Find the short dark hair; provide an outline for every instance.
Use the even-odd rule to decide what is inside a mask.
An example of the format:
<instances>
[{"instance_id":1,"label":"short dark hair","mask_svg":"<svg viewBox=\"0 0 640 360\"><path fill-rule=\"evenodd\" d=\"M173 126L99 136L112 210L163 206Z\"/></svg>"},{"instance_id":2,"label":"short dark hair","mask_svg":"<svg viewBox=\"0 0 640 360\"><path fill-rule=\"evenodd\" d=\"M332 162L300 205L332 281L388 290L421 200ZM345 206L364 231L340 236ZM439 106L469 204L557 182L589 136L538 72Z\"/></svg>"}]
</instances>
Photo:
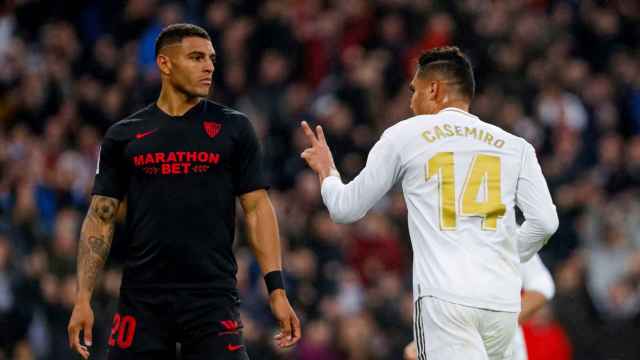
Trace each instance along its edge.
<instances>
[{"instance_id":1,"label":"short dark hair","mask_svg":"<svg viewBox=\"0 0 640 360\"><path fill-rule=\"evenodd\" d=\"M418 73L421 77L428 72L438 72L458 83L458 87L460 94L471 100L475 93L475 82L472 67L470 62L466 55L456 46L446 46L431 49L423 53L419 58Z\"/></svg>"},{"instance_id":2,"label":"short dark hair","mask_svg":"<svg viewBox=\"0 0 640 360\"><path fill-rule=\"evenodd\" d=\"M200 37L212 41L206 30L199 26L186 23L175 23L177 24L172 24L163 29L156 40L155 45L155 54L157 57L161 49L169 45L180 43L184 37Z\"/></svg>"}]
</instances>

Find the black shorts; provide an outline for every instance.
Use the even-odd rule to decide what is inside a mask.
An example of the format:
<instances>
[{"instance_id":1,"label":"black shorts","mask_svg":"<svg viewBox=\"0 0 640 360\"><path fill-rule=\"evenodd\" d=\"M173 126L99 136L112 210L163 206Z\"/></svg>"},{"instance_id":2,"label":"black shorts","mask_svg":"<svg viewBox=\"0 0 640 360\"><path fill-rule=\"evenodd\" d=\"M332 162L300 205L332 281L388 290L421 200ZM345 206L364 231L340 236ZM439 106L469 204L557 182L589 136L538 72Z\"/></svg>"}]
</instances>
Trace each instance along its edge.
<instances>
[{"instance_id":1,"label":"black shorts","mask_svg":"<svg viewBox=\"0 0 640 360\"><path fill-rule=\"evenodd\" d=\"M168 359L197 360L212 359L235 360L249 360L242 338L242 328L237 303L228 300L223 301L209 291L200 290L146 289L142 290L122 289L118 309L113 319L111 333L108 340L109 351L108 360L161 360ZM180 343L180 356L176 357L176 343Z\"/></svg>"}]
</instances>

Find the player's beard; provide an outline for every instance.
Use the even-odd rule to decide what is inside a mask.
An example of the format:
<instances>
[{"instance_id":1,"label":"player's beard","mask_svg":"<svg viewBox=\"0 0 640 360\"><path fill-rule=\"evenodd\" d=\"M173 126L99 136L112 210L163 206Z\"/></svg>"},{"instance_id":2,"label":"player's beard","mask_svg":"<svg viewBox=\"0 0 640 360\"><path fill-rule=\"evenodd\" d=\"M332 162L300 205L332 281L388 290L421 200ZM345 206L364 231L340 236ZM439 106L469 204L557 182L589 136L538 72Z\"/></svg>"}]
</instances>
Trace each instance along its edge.
<instances>
[{"instance_id":1,"label":"player's beard","mask_svg":"<svg viewBox=\"0 0 640 360\"><path fill-rule=\"evenodd\" d=\"M204 98L208 97L211 90L211 86L207 89L206 93L204 92L200 92L195 86L191 89L187 86L178 83L174 85L176 89L177 90L184 95L189 98Z\"/></svg>"}]
</instances>

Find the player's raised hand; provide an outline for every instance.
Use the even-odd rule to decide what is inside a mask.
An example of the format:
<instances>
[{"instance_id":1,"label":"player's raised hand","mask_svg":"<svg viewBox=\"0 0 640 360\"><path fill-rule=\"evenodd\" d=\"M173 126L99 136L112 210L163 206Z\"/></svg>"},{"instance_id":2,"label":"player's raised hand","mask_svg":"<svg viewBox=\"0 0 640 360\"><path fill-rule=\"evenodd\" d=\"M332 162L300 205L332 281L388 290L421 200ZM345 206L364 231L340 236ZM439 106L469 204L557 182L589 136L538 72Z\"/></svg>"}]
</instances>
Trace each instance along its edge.
<instances>
[{"instance_id":1,"label":"player's raised hand","mask_svg":"<svg viewBox=\"0 0 640 360\"><path fill-rule=\"evenodd\" d=\"M299 341L301 336L301 329L300 322L289 302L285 293L284 290L278 289L272 292L270 296L270 304L273 315L277 320L281 331L275 336L276 344L281 348L291 347Z\"/></svg>"},{"instance_id":2,"label":"player's raised hand","mask_svg":"<svg viewBox=\"0 0 640 360\"><path fill-rule=\"evenodd\" d=\"M302 129L309 142L310 146L301 153L301 157L306 161L310 168L318 174L321 181L326 177L330 175L333 171L337 172L331 152L327 144L322 127L318 125L315 133L306 121L302 121L301 124Z\"/></svg>"},{"instance_id":3,"label":"player's raised hand","mask_svg":"<svg viewBox=\"0 0 640 360\"><path fill-rule=\"evenodd\" d=\"M77 302L74 307L69 323L68 330L69 346L82 356L84 359L88 359L90 354L88 347L90 347L92 343L92 330L94 322L94 315L90 305L88 302ZM83 330L84 342L85 345L80 344L80 331Z\"/></svg>"}]
</instances>

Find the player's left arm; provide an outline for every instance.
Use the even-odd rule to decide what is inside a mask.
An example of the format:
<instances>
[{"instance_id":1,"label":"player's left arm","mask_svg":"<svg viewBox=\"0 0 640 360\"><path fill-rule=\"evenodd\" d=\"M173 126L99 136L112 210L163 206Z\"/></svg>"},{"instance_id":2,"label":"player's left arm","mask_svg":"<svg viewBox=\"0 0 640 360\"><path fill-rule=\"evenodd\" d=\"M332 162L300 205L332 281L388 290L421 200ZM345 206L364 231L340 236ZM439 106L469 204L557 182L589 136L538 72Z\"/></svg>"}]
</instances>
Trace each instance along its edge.
<instances>
[{"instance_id":1,"label":"player's left arm","mask_svg":"<svg viewBox=\"0 0 640 360\"><path fill-rule=\"evenodd\" d=\"M295 344L301 338L301 327L298 319L288 300L281 277L282 264L278 225L275 212L266 190L260 189L239 196L245 216L249 243L264 275L268 285L276 280L274 289L269 289L269 298L272 311L279 323L281 331L276 338L280 347L289 347Z\"/></svg>"},{"instance_id":2,"label":"player's left arm","mask_svg":"<svg viewBox=\"0 0 640 360\"><path fill-rule=\"evenodd\" d=\"M321 192L323 200L333 220L337 223L352 223L364 217L370 208L374 206L391 188L399 178L400 160L398 153L395 148L390 135L385 133L369 152L365 167L348 185L342 182L333 161L332 155L325 138L322 127L317 126L315 134L306 122L302 122L302 128L312 147L305 149L301 156L318 175L321 183Z\"/></svg>"},{"instance_id":3,"label":"player's left arm","mask_svg":"<svg viewBox=\"0 0 640 360\"><path fill-rule=\"evenodd\" d=\"M516 205L522 210L525 220L515 234L516 241L521 262L526 262L544 246L549 239L556 231L559 225L558 215L540 165L537 158L535 150L530 144L525 142L522 156L520 173L518 177L516 192Z\"/></svg>"},{"instance_id":4,"label":"player's left arm","mask_svg":"<svg viewBox=\"0 0 640 360\"><path fill-rule=\"evenodd\" d=\"M518 320L521 325L528 320L551 299L552 299L555 293L555 285L552 276L537 254L528 261L522 264L523 287L524 291L522 299L522 307Z\"/></svg>"}]
</instances>

